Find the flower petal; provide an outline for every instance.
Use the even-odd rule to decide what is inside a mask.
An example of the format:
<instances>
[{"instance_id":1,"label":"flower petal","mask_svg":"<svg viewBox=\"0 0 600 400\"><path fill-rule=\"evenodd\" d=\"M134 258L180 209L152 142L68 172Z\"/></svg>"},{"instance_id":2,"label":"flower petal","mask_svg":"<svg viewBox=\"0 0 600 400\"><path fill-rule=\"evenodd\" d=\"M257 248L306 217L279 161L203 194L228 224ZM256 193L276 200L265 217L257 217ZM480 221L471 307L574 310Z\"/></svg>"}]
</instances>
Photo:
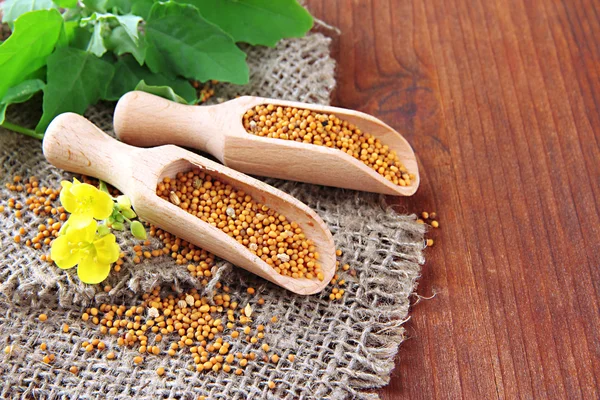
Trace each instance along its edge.
<instances>
[{"instance_id":1,"label":"flower petal","mask_svg":"<svg viewBox=\"0 0 600 400\"><path fill-rule=\"evenodd\" d=\"M51 247L51 257L59 268L64 269L68 269L74 267L79 261L81 257L81 253L76 249L72 248L67 237L65 236L60 236L53 241Z\"/></svg>"},{"instance_id":2,"label":"flower petal","mask_svg":"<svg viewBox=\"0 0 600 400\"><path fill-rule=\"evenodd\" d=\"M96 256L99 262L111 264L118 260L120 252L120 248L118 244L116 244L116 237L112 234L108 234L93 242L96 252Z\"/></svg>"},{"instance_id":3,"label":"flower petal","mask_svg":"<svg viewBox=\"0 0 600 400\"><path fill-rule=\"evenodd\" d=\"M86 212L82 213L72 213L68 221L70 227L74 230L81 230L87 228L92 221L95 222L93 218L93 214L91 210L87 210Z\"/></svg>"},{"instance_id":4,"label":"flower petal","mask_svg":"<svg viewBox=\"0 0 600 400\"><path fill-rule=\"evenodd\" d=\"M60 193L60 201L62 205L66 211L71 213L76 210L77 206L77 202L75 196L71 193L71 189L73 185L71 182L65 181L61 182L62 189Z\"/></svg>"},{"instance_id":5,"label":"flower petal","mask_svg":"<svg viewBox=\"0 0 600 400\"><path fill-rule=\"evenodd\" d=\"M110 271L110 264L106 263L102 263L98 262L96 258L92 254L81 261L78 266L77 272L79 277L82 282L89 284L96 284L101 282L107 278Z\"/></svg>"},{"instance_id":6,"label":"flower petal","mask_svg":"<svg viewBox=\"0 0 600 400\"><path fill-rule=\"evenodd\" d=\"M89 244L93 242L96 232L97 226L97 222L92 219L83 219L83 216L72 214L68 221L69 227L66 236L70 242L76 243L83 242ZM82 225L79 227L76 225L78 224Z\"/></svg>"},{"instance_id":7,"label":"flower petal","mask_svg":"<svg viewBox=\"0 0 600 400\"><path fill-rule=\"evenodd\" d=\"M103 220L108 218L112 214L114 206L114 203L110 195L102 191L98 190L95 195L92 205L93 215L95 219L99 220Z\"/></svg>"}]
</instances>

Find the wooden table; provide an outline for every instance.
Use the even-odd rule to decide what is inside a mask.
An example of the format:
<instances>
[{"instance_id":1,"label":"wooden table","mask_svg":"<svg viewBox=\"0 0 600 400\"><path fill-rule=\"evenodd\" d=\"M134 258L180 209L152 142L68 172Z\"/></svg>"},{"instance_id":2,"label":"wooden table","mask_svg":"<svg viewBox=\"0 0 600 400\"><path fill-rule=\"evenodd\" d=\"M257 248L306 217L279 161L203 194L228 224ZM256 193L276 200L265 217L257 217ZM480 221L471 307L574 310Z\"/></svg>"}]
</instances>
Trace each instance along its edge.
<instances>
[{"instance_id":1,"label":"wooden table","mask_svg":"<svg viewBox=\"0 0 600 400\"><path fill-rule=\"evenodd\" d=\"M436 298L416 304L406 325L410 339L402 345L390 385L379 392L384 399L595 398L599 398L600 364L600 3L596 0L421 0L309 0L308 6L315 16L343 31L334 42L338 86L332 103L374 114L407 136L421 161L422 185L415 197L393 201L408 212L438 211L442 228L430 232L437 244L429 250L417 293Z\"/></svg>"}]
</instances>

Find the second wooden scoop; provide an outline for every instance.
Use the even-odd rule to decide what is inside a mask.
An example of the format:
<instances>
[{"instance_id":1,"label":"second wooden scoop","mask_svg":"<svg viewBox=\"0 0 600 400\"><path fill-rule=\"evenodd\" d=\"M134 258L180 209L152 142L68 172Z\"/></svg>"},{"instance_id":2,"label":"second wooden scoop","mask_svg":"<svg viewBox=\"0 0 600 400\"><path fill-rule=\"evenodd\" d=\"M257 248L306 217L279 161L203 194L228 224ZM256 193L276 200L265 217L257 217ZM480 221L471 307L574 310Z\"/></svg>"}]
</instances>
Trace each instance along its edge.
<instances>
[{"instance_id":1,"label":"second wooden scoop","mask_svg":"<svg viewBox=\"0 0 600 400\"><path fill-rule=\"evenodd\" d=\"M147 93L134 91L126 94L118 102L114 117L115 132L122 141L138 146L147 147L168 144L174 144L197 149L211 154L231 168L250 174L393 195L410 196L416 192L420 181L416 157L410 145L399 133L375 117L356 111L333 107L249 96L244 96L215 106L191 106L179 104ZM415 177L410 186L399 186L389 181L359 160L337 149L294 141L263 137L248 133L242 123L243 115L250 109L261 104L272 104L279 106L306 109L320 113L332 114L355 125L365 132L370 133L394 150L409 172L414 173Z\"/></svg>"},{"instance_id":2,"label":"second wooden scoop","mask_svg":"<svg viewBox=\"0 0 600 400\"><path fill-rule=\"evenodd\" d=\"M139 149L120 142L107 135L86 119L76 114L66 113L55 118L46 131L43 143L44 154L48 161L61 169L98 178L113 185L129 197L136 212L140 218L270 281L298 294L312 294L321 291L330 281L334 275L336 262L335 247L331 234L319 216L307 206L291 196L262 182L178 147L169 145L148 149ZM221 181L245 192L256 201L266 205L286 216L288 220L297 222L308 238L312 239L319 253L325 280L287 277L279 274L258 256L219 229L188 213L179 207L159 197L156 193L156 186L165 177L174 177L179 172L188 171L195 168L199 168Z\"/></svg>"}]
</instances>

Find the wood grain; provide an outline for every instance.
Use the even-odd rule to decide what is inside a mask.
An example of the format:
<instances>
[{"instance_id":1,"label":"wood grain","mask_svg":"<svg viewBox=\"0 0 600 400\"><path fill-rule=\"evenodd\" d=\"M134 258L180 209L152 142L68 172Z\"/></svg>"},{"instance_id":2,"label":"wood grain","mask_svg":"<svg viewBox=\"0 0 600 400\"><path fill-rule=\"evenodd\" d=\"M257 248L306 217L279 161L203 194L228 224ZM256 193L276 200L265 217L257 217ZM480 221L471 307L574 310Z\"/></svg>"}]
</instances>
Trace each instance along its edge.
<instances>
[{"instance_id":1,"label":"wood grain","mask_svg":"<svg viewBox=\"0 0 600 400\"><path fill-rule=\"evenodd\" d=\"M343 31L334 41L338 86L332 103L374 114L402 133L413 145L421 164L421 187L415 198L394 200L400 210L412 212L437 210L442 227L430 233L437 245L429 250L418 291L421 296L437 295L416 305L406 326L410 339L402 345L390 385L379 392L384 399L477 398L600 398L600 318L599 307L600 277L600 3L590 0L560 1L411 0L310 0L307 5L315 16Z\"/></svg>"}]
</instances>

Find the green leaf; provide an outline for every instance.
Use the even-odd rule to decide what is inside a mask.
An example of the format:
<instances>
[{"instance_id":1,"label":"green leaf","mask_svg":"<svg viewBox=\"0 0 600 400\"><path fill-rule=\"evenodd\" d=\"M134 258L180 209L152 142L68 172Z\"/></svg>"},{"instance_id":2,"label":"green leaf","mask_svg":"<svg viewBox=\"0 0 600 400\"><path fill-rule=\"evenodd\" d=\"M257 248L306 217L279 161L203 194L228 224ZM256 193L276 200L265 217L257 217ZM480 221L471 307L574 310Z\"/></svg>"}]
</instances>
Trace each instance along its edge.
<instances>
[{"instance_id":1,"label":"green leaf","mask_svg":"<svg viewBox=\"0 0 600 400\"><path fill-rule=\"evenodd\" d=\"M146 42L140 39L137 44L130 37L122 26L119 26L111 31L110 35L106 38L104 42L107 48L119 56L128 53L132 54L140 65L143 65L146 51Z\"/></svg>"},{"instance_id":2,"label":"green leaf","mask_svg":"<svg viewBox=\"0 0 600 400\"><path fill-rule=\"evenodd\" d=\"M135 90L143 91L149 93L169 99L169 100L184 104L187 104L187 101L183 98L175 93L171 87L167 86L157 86L147 85L142 79L136 87Z\"/></svg>"},{"instance_id":3,"label":"green leaf","mask_svg":"<svg viewBox=\"0 0 600 400\"><path fill-rule=\"evenodd\" d=\"M179 78L172 79L160 74L152 72L136 63L132 56L126 56L119 59L115 67L115 73L108 89L105 99L110 100L117 100L124 94L135 89L140 81L144 81L150 86L170 86L176 94L184 98L186 103L193 103L196 99L196 91L189 81Z\"/></svg>"},{"instance_id":4,"label":"green leaf","mask_svg":"<svg viewBox=\"0 0 600 400\"><path fill-rule=\"evenodd\" d=\"M73 27L73 34L72 38L69 43L70 47L73 47L78 49L87 51L88 46L92 36L92 33L87 29L83 28L79 26L79 22L77 22L77 26Z\"/></svg>"},{"instance_id":5,"label":"green leaf","mask_svg":"<svg viewBox=\"0 0 600 400\"><path fill-rule=\"evenodd\" d=\"M106 4L106 9L122 15L131 13L131 0L108 0Z\"/></svg>"},{"instance_id":6,"label":"green leaf","mask_svg":"<svg viewBox=\"0 0 600 400\"><path fill-rule=\"evenodd\" d=\"M0 125L5 121L5 112L9 105L18 103L22 103L30 99L33 95L42 90L45 86L44 82L38 79L24 81L17 85L7 90L5 95L0 101Z\"/></svg>"},{"instance_id":7,"label":"green leaf","mask_svg":"<svg viewBox=\"0 0 600 400\"><path fill-rule=\"evenodd\" d=\"M0 97L4 96L8 88L16 85L46 64L46 60L54 48L62 28L63 21L60 14L57 10L40 10L26 13L15 22L15 28L12 34L0 47L0 69L2 76L0 80Z\"/></svg>"},{"instance_id":8,"label":"green leaf","mask_svg":"<svg viewBox=\"0 0 600 400\"><path fill-rule=\"evenodd\" d=\"M53 0L53 1L58 7L63 8L73 8L77 6L78 1L76 0Z\"/></svg>"},{"instance_id":9,"label":"green leaf","mask_svg":"<svg viewBox=\"0 0 600 400\"><path fill-rule=\"evenodd\" d=\"M166 73L175 73L189 79L195 79L201 81L207 81L212 79L240 84L248 83L248 68L245 62L246 55L235 44L230 36L224 32L217 26L205 20L195 7L170 1L165 3L155 3L152 8L148 19L145 28L148 45L146 56L146 62L152 71Z\"/></svg>"},{"instance_id":10,"label":"green leaf","mask_svg":"<svg viewBox=\"0 0 600 400\"><path fill-rule=\"evenodd\" d=\"M88 106L94 104L105 95L108 85L114 73L114 66L98 58L92 54L75 48L59 48L48 59L47 85L45 90L43 104L43 114L41 120L36 128L38 132L44 131L53 118L62 112L75 112L81 114L86 110Z\"/></svg>"},{"instance_id":11,"label":"green leaf","mask_svg":"<svg viewBox=\"0 0 600 400\"><path fill-rule=\"evenodd\" d=\"M2 13L2 22L7 23L12 29L14 26L14 21L23 14L31 11L51 9L55 7L52 0L7 0L1 5Z\"/></svg>"},{"instance_id":12,"label":"green leaf","mask_svg":"<svg viewBox=\"0 0 600 400\"><path fill-rule=\"evenodd\" d=\"M107 32L109 28L104 21L96 21L93 26L94 26L86 51L90 52L98 57L102 57L102 55L108 50L104 44L104 32Z\"/></svg>"},{"instance_id":13,"label":"green leaf","mask_svg":"<svg viewBox=\"0 0 600 400\"><path fill-rule=\"evenodd\" d=\"M5 117L6 110L8 106L7 104L0 104L0 126L4 123L6 116Z\"/></svg>"},{"instance_id":14,"label":"green leaf","mask_svg":"<svg viewBox=\"0 0 600 400\"><path fill-rule=\"evenodd\" d=\"M45 83L38 79L24 81L17 85L11 88L9 88L4 96L0 101L0 103L7 104L11 104L20 103L24 102L28 100L36 93L44 89Z\"/></svg>"},{"instance_id":15,"label":"green leaf","mask_svg":"<svg viewBox=\"0 0 600 400\"><path fill-rule=\"evenodd\" d=\"M204 18L216 24L233 37L236 42L244 42L254 45L264 45L273 47L281 38L302 37L312 28L313 19L309 12L294 0L177 0L177 1L191 4L197 7Z\"/></svg>"},{"instance_id":16,"label":"green leaf","mask_svg":"<svg viewBox=\"0 0 600 400\"><path fill-rule=\"evenodd\" d=\"M131 12L136 15L140 16L146 20L147 20L150 14L151 9L154 3L154 0L131 0L132 2L131 8Z\"/></svg>"},{"instance_id":17,"label":"green leaf","mask_svg":"<svg viewBox=\"0 0 600 400\"><path fill-rule=\"evenodd\" d=\"M110 13L94 13L89 17L81 19L82 26L89 25L94 26L91 38L87 50L100 57L108 50L105 42L110 36L111 46L114 48L119 48L120 54L127 52L135 53L138 58L141 58L140 64L143 63L143 52L139 45L139 39L138 26L142 19L141 17L133 15L117 15ZM110 29L113 24L118 24L115 29L120 28L114 36Z\"/></svg>"},{"instance_id":18,"label":"green leaf","mask_svg":"<svg viewBox=\"0 0 600 400\"><path fill-rule=\"evenodd\" d=\"M126 32L131 38L134 42L137 42L139 37L138 28L139 23L143 20L141 17L134 15L118 15L110 13L93 13L90 17L84 18L81 21L83 25L90 23L96 23L101 21L106 23L111 22L116 22L125 29Z\"/></svg>"},{"instance_id":19,"label":"green leaf","mask_svg":"<svg viewBox=\"0 0 600 400\"><path fill-rule=\"evenodd\" d=\"M106 12L106 8L107 2L109 0L82 0L83 4L91 11L94 12L98 12L102 13Z\"/></svg>"},{"instance_id":20,"label":"green leaf","mask_svg":"<svg viewBox=\"0 0 600 400\"><path fill-rule=\"evenodd\" d=\"M65 47L69 45L73 41L75 37L75 32L79 25L79 21L65 21L61 30L57 44L57 47Z\"/></svg>"}]
</instances>

